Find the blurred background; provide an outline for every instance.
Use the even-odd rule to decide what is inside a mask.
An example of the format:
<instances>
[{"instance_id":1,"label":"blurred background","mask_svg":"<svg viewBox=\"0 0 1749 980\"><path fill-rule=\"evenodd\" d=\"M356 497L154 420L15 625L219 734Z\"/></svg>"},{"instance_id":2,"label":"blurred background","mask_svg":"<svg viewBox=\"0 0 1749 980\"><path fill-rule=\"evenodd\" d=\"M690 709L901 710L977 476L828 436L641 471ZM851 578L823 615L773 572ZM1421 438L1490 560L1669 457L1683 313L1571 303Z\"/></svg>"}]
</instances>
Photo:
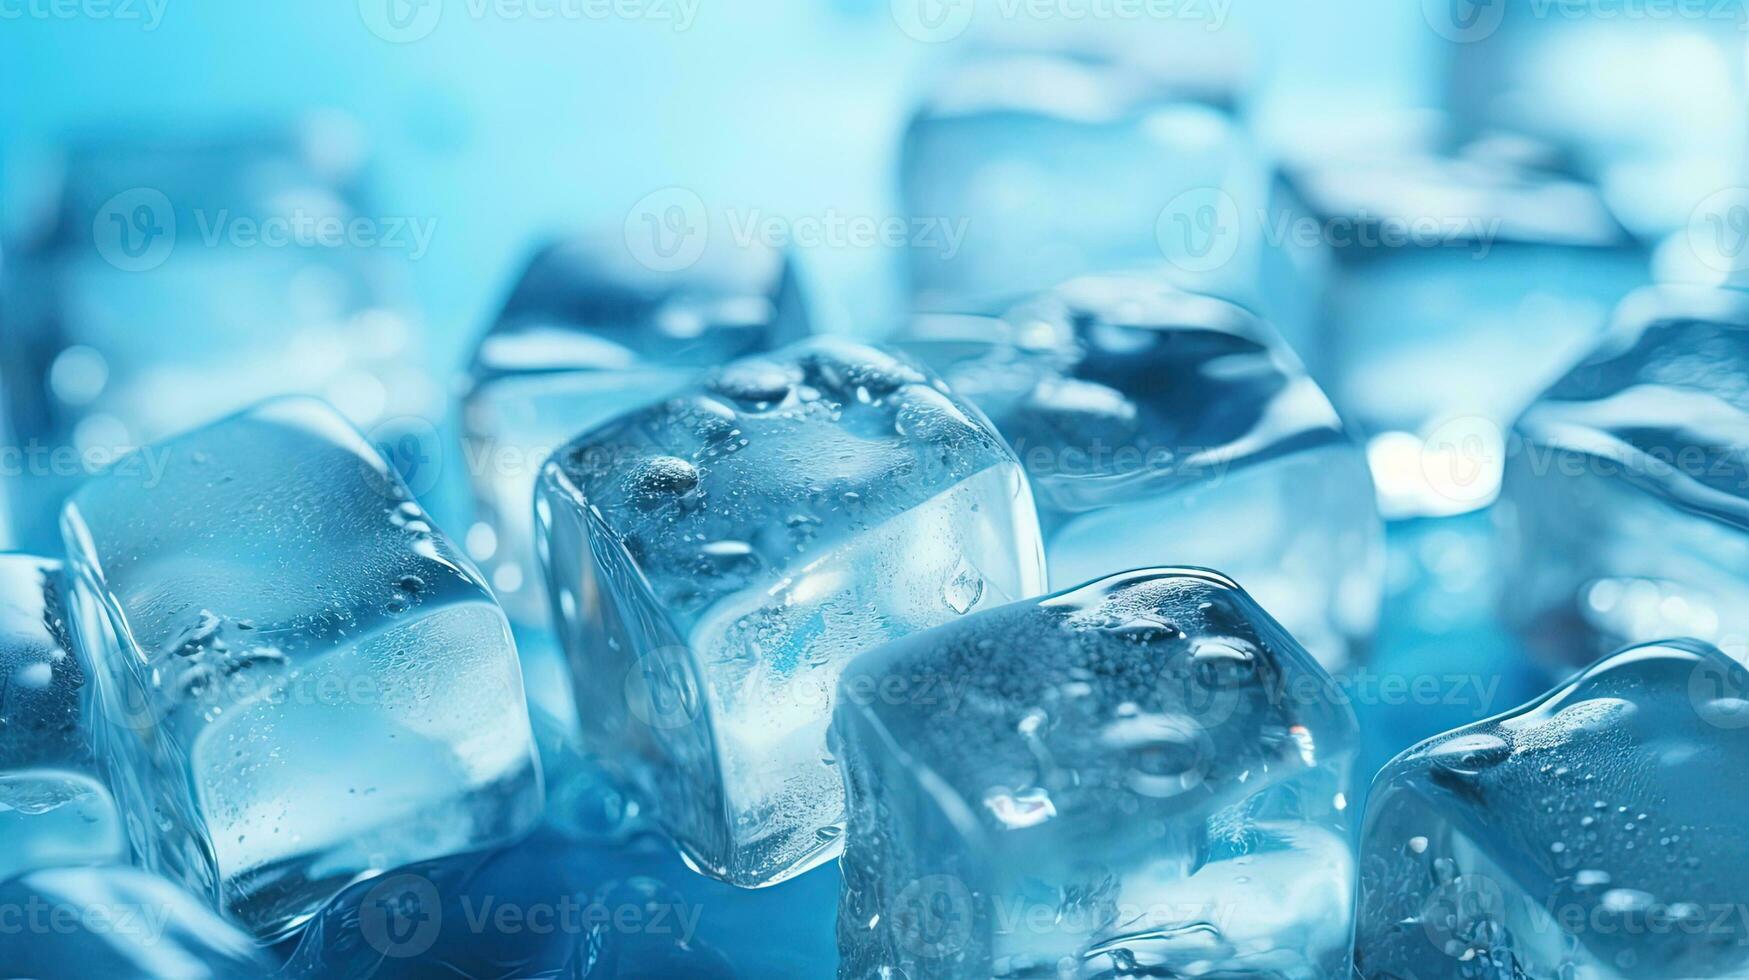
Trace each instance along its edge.
<instances>
[{"instance_id":1,"label":"blurred background","mask_svg":"<svg viewBox=\"0 0 1749 980\"><path fill-rule=\"evenodd\" d=\"M1731 284L1749 263L1749 198L1744 171L1749 11L1740 0L892 0L398 0L197 5L183 0L0 0L0 366L5 389L4 529L14 547L53 549L54 506L66 487L124 450L284 390L322 394L381 444L447 528L483 561L459 447L459 400L480 373L476 348L540 245L578 233L607 237L656 269L700 227L788 252L815 329L881 339L922 309L959 312L1109 265L1151 265L1175 282L1253 305L1275 322L1364 444L1390 534L1383 614L1370 659L1352 674L1369 740L1359 779L1418 738L1507 709L1547 684L1494 612L1501 588L1490 523L1509 421L1599 338L1620 299L1647 283ZM1043 120L1008 147L938 123L981 113ZM1046 154L1080 125L1111 152ZM1408 676L1449 682L1432 700L1388 693ZM1137 169L1100 169L1140 141L1149 154ZM531 695L564 686L531 666ZM493 580L506 595L525 583L506 572Z\"/></svg>"}]
</instances>

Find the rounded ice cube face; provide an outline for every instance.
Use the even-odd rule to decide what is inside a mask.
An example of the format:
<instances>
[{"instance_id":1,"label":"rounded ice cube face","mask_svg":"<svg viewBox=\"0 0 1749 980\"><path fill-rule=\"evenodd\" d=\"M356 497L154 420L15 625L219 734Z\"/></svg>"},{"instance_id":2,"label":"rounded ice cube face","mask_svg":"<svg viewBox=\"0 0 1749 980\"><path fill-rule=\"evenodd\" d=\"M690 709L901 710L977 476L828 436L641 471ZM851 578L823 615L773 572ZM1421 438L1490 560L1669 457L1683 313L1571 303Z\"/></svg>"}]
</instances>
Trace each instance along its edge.
<instances>
[{"instance_id":1,"label":"rounded ice cube face","mask_svg":"<svg viewBox=\"0 0 1749 980\"><path fill-rule=\"evenodd\" d=\"M1491 504L1500 485L1500 432L1517 410L1601 335L1613 305L1648 278L1648 255L1625 233L1590 185L1540 171L1477 147L1468 156L1404 155L1366 162L1313 166L1300 173L1297 184L1337 256L1322 335L1326 350L1312 357L1343 415L1365 432L1382 508L1388 518L1459 514Z\"/></svg>"},{"instance_id":2,"label":"rounded ice cube face","mask_svg":"<svg viewBox=\"0 0 1749 980\"><path fill-rule=\"evenodd\" d=\"M1525 411L1515 424L1498 518L1507 555L1506 612L1540 656L1560 666L1578 666L1619 645L1673 635L1695 636L1740 659L1749 658L1749 296L1734 291L1662 287L1638 292L1621 306L1618 329Z\"/></svg>"},{"instance_id":3,"label":"rounded ice cube face","mask_svg":"<svg viewBox=\"0 0 1749 980\"><path fill-rule=\"evenodd\" d=\"M836 677L853 655L880 642L1043 589L1042 550L1031 496L1016 460L983 416L916 367L875 349L823 338L731 364L669 401L615 419L563 448L546 467L537 508L542 554L573 673L585 743L608 763L626 769L691 862L707 873L747 887L776 883L836 855L843 816L843 793L824 743Z\"/></svg>"},{"instance_id":4,"label":"rounded ice cube face","mask_svg":"<svg viewBox=\"0 0 1749 980\"><path fill-rule=\"evenodd\" d=\"M0 880L36 868L121 861L128 857L123 825L95 749L101 718L86 663L70 637L65 581L59 562L23 555L0 555L0 842Z\"/></svg>"},{"instance_id":5,"label":"rounded ice cube face","mask_svg":"<svg viewBox=\"0 0 1749 980\"><path fill-rule=\"evenodd\" d=\"M1150 276L1112 275L1080 278L1012 309L1002 317L920 316L898 345L940 373L954 391L986 411L1026 466L1040 511L1053 585L1061 589L1119 569L1176 563L1222 568L1250 591L1332 670L1357 658L1376 623L1382 573L1382 532L1365 460L1320 389L1268 325L1225 301L1180 291Z\"/></svg>"},{"instance_id":6,"label":"rounded ice cube face","mask_svg":"<svg viewBox=\"0 0 1749 980\"><path fill-rule=\"evenodd\" d=\"M77 626L102 692L133 843L146 865L176 878L258 936L274 937L294 927L351 880L392 866L479 846L517 834L537 818L542 797L518 665L506 620L475 571L432 524L385 461L337 413L318 401L279 399L125 458L75 494L63 513L63 529L76 582Z\"/></svg>"},{"instance_id":7,"label":"rounded ice cube face","mask_svg":"<svg viewBox=\"0 0 1749 980\"><path fill-rule=\"evenodd\" d=\"M168 881L134 867L107 867L42 869L0 884L0 907L8 911L8 927L0 933L0 961L9 975L39 977L175 977L193 980L248 980L268 975L275 969L253 940Z\"/></svg>"},{"instance_id":8,"label":"rounded ice cube face","mask_svg":"<svg viewBox=\"0 0 1749 980\"><path fill-rule=\"evenodd\" d=\"M1173 81L1140 64L1069 55L1010 52L967 59L948 75L909 122L901 149L901 200L914 221L940 221L958 234L935 247L910 248L910 284L915 307L932 312L994 312L998 303L1086 274L1144 266L1185 286L1259 306L1298 340L1295 328L1310 324L1322 275L1320 247L1267 236L1269 214L1292 214L1292 200L1232 114L1233 91L1207 89L1207 76Z\"/></svg>"},{"instance_id":9,"label":"rounded ice cube face","mask_svg":"<svg viewBox=\"0 0 1749 980\"><path fill-rule=\"evenodd\" d=\"M1739 870L1749 855L1740 823L1749 795L1741 775L1749 754L1749 673L1716 649L1695 641L1672 641L1627 649L1606 659L1544 696L1505 715L1446 733L1410 749L1379 773L1370 795L1362 838L1355 956L1361 977L1514 977L1659 978L1732 977L1749 973L1749 888Z\"/></svg>"},{"instance_id":10,"label":"rounded ice cube face","mask_svg":"<svg viewBox=\"0 0 1749 980\"><path fill-rule=\"evenodd\" d=\"M1017 602L898 640L858 658L841 678L831 740L845 782L849 807L839 924L842 977L937 977L1161 975L1332 977L1347 963L1352 863L1344 801L1357 737L1355 718L1328 674L1232 580L1200 569L1147 569L1114 576L1044 598Z\"/></svg>"},{"instance_id":11,"label":"rounded ice cube face","mask_svg":"<svg viewBox=\"0 0 1749 980\"><path fill-rule=\"evenodd\" d=\"M633 258L625 241L569 240L548 245L532 259L497 319L474 353L471 384L463 404L464 440L479 517L491 531L491 547L475 549L501 602L518 624L547 625L549 613L534 552L532 501L539 470L552 451L607 419L669 396L708 368L797 339L808 333L807 319L790 260L773 248L729 245L718 238L694 262L674 272L649 268Z\"/></svg>"}]
</instances>

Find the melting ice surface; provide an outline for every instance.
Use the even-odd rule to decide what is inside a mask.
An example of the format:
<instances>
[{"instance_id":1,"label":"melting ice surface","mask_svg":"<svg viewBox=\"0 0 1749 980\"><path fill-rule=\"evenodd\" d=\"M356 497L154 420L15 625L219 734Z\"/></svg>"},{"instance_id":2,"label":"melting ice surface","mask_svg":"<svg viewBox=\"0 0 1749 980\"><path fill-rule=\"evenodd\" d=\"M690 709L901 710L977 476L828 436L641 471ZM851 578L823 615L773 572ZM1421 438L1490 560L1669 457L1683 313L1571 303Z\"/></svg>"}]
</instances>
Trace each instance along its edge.
<instances>
[{"instance_id":1,"label":"melting ice surface","mask_svg":"<svg viewBox=\"0 0 1749 980\"><path fill-rule=\"evenodd\" d=\"M1390 517L1461 513L1491 503L1499 487L1498 427L1598 337L1615 302L1647 279L1647 260L1589 185L1533 167L1496 150L1476 147L1468 156L1409 155L1307 166L1298 176L1298 188L1336 247L1337 268L1328 298L1323 350L1310 354L1343 414L1367 434L1382 506Z\"/></svg>"},{"instance_id":2,"label":"melting ice surface","mask_svg":"<svg viewBox=\"0 0 1749 980\"><path fill-rule=\"evenodd\" d=\"M174 977L192 980L249 980L267 975L271 966L248 935L241 932L166 880L133 867L59 867L35 871L0 884L0 907L8 910L12 923L0 936L0 963L8 975L38 977Z\"/></svg>"},{"instance_id":3,"label":"melting ice surface","mask_svg":"<svg viewBox=\"0 0 1749 980\"><path fill-rule=\"evenodd\" d=\"M72 567L77 572L77 628L105 698L118 796L128 810L132 844L148 866L166 873L264 939L289 930L357 876L511 837L539 818L541 790L518 667L504 616L475 572L412 500L392 470L344 420L320 402L289 398L268 403L142 452L157 468L121 465L92 480L69 501L62 520Z\"/></svg>"},{"instance_id":4,"label":"melting ice surface","mask_svg":"<svg viewBox=\"0 0 1749 980\"><path fill-rule=\"evenodd\" d=\"M24 555L0 555L0 842L0 880L35 868L121 861L127 857L121 819L107 785L96 750L102 718L87 666L71 640L66 599L66 582L59 563Z\"/></svg>"},{"instance_id":5,"label":"melting ice surface","mask_svg":"<svg viewBox=\"0 0 1749 980\"><path fill-rule=\"evenodd\" d=\"M1382 533L1364 457L1320 389L1272 329L1236 306L1137 274L1080 278L1010 310L1003 317L927 316L918 318L899 346L942 374L954 391L982 408L1014 448L1030 477L1045 533L1052 583L1060 589L1121 569L1181 563L1220 568L1247 588L1329 668L1348 663L1376 624L1382 569Z\"/></svg>"},{"instance_id":6,"label":"melting ice surface","mask_svg":"<svg viewBox=\"0 0 1749 980\"><path fill-rule=\"evenodd\" d=\"M879 643L1043 588L1042 554L1031 496L1016 460L984 419L924 372L878 350L820 339L729 365L680 395L602 426L558 452L543 477L537 509L548 575L575 681L586 747L633 778L695 866L740 885L769 885L837 854L843 792L824 743L836 677L853 654Z\"/></svg>"},{"instance_id":7,"label":"melting ice surface","mask_svg":"<svg viewBox=\"0 0 1749 980\"><path fill-rule=\"evenodd\" d=\"M1638 293L1623 305L1617 330L1545 393L1517 420L1500 515L1510 556L1509 614L1541 652L1558 663L1579 665L1623 644L1680 634L1705 639L1738 659L1749 658L1749 401L1749 293L1661 286Z\"/></svg>"},{"instance_id":8,"label":"melting ice surface","mask_svg":"<svg viewBox=\"0 0 1749 980\"><path fill-rule=\"evenodd\" d=\"M1438 736L1404 753L1378 775L1368 804L1361 850L1355 962L1362 977L1575 980L1735 977L1749 972L1749 890L1740 871L1746 856L1740 816L1749 800L1741 775L1749 749L1749 673L1714 648L1694 641L1674 641L1624 650L1514 712Z\"/></svg>"},{"instance_id":9,"label":"melting ice surface","mask_svg":"<svg viewBox=\"0 0 1749 980\"><path fill-rule=\"evenodd\" d=\"M1129 572L1049 597L1018 602L899 640L858 658L842 677L832 736L850 798L839 925L842 977L1015 977L1222 976L1317 978L1336 976L1347 964L1353 863L1344 808L1357 732L1353 716L1327 673L1237 585L1217 574L1190 568Z\"/></svg>"},{"instance_id":10,"label":"melting ice surface","mask_svg":"<svg viewBox=\"0 0 1749 980\"><path fill-rule=\"evenodd\" d=\"M1003 52L967 59L942 79L905 131L901 164L901 197L913 221L944 221L953 234L909 248L911 285L916 307L933 312L996 312L991 304L1046 289L1074 276L1142 266L1189 287L1262 308L1297 344L1308 335L1320 273L1317 249L1269 240L1266 215L1291 211L1284 193L1233 114L1234 91L1206 76L1168 78L1153 66L1065 54Z\"/></svg>"},{"instance_id":11,"label":"melting ice surface","mask_svg":"<svg viewBox=\"0 0 1749 980\"><path fill-rule=\"evenodd\" d=\"M775 249L727 245L711 238L697 260L676 271L655 270L634 259L624 240L570 239L547 246L533 258L474 355L471 384L463 406L464 439L480 515L491 532L490 547L470 545L476 559L484 563L496 594L516 621L546 626L548 613L534 553L532 499L540 468L552 451L604 420L668 396L709 367L799 338L808 331L793 268Z\"/></svg>"}]
</instances>

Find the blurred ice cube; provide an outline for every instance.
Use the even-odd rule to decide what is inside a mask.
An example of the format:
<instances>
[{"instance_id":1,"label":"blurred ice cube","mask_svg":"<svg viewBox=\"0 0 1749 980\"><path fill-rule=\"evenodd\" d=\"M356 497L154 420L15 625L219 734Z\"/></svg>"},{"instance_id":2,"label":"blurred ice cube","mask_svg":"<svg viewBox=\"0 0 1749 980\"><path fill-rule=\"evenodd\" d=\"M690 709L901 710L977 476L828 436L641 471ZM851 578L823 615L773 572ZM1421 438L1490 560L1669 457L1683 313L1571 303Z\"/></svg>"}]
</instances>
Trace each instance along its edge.
<instances>
[{"instance_id":1,"label":"blurred ice cube","mask_svg":"<svg viewBox=\"0 0 1749 980\"><path fill-rule=\"evenodd\" d=\"M611 417L664 398L708 368L803 337L809 330L793 267L782 254L768 247L737 247L712 236L699 258L679 269L652 268L638 260L623 240L574 239L548 245L533 258L474 355L470 385L463 404L466 463L490 546L478 555L499 598L517 622L546 625L549 615L533 548L533 493L539 469L553 450Z\"/></svg>"},{"instance_id":2,"label":"blurred ice cube","mask_svg":"<svg viewBox=\"0 0 1749 980\"><path fill-rule=\"evenodd\" d=\"M314 400L281 398L127 457L72 496L62 518L76 589L76 626L105 696L116 791L128 811L133 845L146 865L173 877L264 939L289 932L351 881L407 862L482 846L514 836L539 819L541 791L516 657L505 618L474 569L429 520L385 461L335 411Z\"/></svg>"}]
</instances>

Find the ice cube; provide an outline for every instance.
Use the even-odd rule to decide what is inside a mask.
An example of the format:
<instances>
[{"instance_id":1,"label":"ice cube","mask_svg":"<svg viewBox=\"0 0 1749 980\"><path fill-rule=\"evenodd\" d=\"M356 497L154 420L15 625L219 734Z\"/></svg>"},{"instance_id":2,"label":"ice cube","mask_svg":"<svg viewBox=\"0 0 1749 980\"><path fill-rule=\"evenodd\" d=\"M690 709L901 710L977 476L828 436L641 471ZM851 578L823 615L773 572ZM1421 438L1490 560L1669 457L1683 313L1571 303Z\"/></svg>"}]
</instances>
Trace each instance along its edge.
<instances>
[{"instance_id":1,"label":"ice cube","mask_svg":"<svg viewBox=\"0 0 1749 980\"><path fill-rule=\"evenodd\" d=\"M1515 423L1500 511L1509 579L1504 595L1509 617L1542 655L1558 665L1577 666L1626 643L1684 634L1714 643L1741 660L1749 656L1749 293L1661 286L1636 293L1621 308L1616 329L1590 355L1546 391Z\"/></svg>"},{"instance_id":2,"label":"ice cube","mask_svg":"<svg viewBox=\"0 0 1749 980\"><path fill-rule=\"evenodd\" d=\"M124 861L127 855L122 823L95 750L102 716L84 659L70 638L66 598L67 584L58 562L24 555L0 555L0 841L0 880L37 868Z\"/></svg>"},{"instance_id":3,"label":"ice cube","mask_svg":"<svg viewBox=\"0 0 1749 980\"><path fill-rule=\"evenodd\" d=\"M1382 536L1365 460L1320 389L1269 326L1230 303L1182 291L1145 276L1096 276L1079 279L996 317L920 317L898 345L941 374L953 390L986 411L1028 470L1044 529L1053 587L1063 588L1122 569L1180 563L1222 568L1258 597L1322 663L1333 669L1352 660L1376 624L1382 569Z\"/></svg>"},{"instance_id":4,"label":"ice cube","mask_svg":"<svg viewBox=\"0 0 1749 980\"><path fill-rule=\"evenodd\" d=\"M1476 510L1494 500L1500 481L1499 431L1517 410L1599 336L1615 303L1648 278L1646 253L1627 235L1591 186L1478 148L1466 156L1403 152L1362 160L1327 161L1301 169L1296 183L1318 221L1317 233L1335 246L1336 269L1326 305L1325 351L1315 357L1334 402L1366 434L1381 504L1387 517L1439 516Z\"/></svg>"},{"instance_id":5,"label":"ice cube","mask_svg":"<svg viewBox=\"0 0 1749 980\"><path fill-rule=\"evenodd\" d=\"M0 361L19 446L35 452L18 514L22 548L54 548L54 514L78 481L127 450L216 419L273 394L325 395L355 423L367 427L405 416L441 418L444 393L416 363L415 329L387 300L383 262L396 249L412 255L426 230L419 220L378 219L357 192L357 138L345 121L312 116L292 126L270 126L212 138L82 140L69 148L57 214L41 240L9 256L4 332L0 330ZM362 220L368 240L349 233Z\"/></svg>"},{"instance_id":6,"label":"ice cube","mask_svg":"<svg viewBox=\"0 0 1749 980\"><path fill-rule=\"evenodd\" d=\"M663 398L711 367L800 338L809 331L793 268L784 256L769 247L739 247L711 237L698 260L679 270L652 269L640 263L623 242L574 239L548 245L534 257L474 355L471 384L463 406L465 453L481 520L490 533L491 547L478 549L496 593L516 622L546 626L549 614L534 553L532 503L539 470L552 451L600 422Z\"/></svg>"},{"instance_id":7,"label":"ice cube","mask_svg":"<svg viewBox=\"0 0 1749 980\"><path fill-rule=\"evenodd\" d=\"M1011 452L981 416L921 370L878 350L822 338L731 364L664 403L615 419L560 450L544 470L537 507L541 549L572 668L585 745L637 783L690 861L709 874L746 886L773 884L836 855L844 800L823 741L836 677L851 656L880 642L1043 589L1042 555L1031 494Z\"/></svg>"},{"instance_id":8,"label":"ice cube","mask_svg":"<svg viewBox=\"0 0 1749 980\"><path fill-rule=\"evenodd\" d=\"M77 582L75 620L112 717L117 794L129 814L131 841L146 865L180 881L259 937L283 935L354 879L407 862L480 846L518 834L539 817L541 791L519 671L505 618L471 565L432 524L385 461L333 409L310 399L279 399L140 452L86 485L67 503L62 525Z\"/></svg>"},{"instance_id":9,"label":"ice cube","mask_svg":"<svg viewBox=\"0 0 1749 980\"><path fill-rule=\"evenodd\" d=\"M1041 599L1019 602L892 642L857 659L843 676L831 734L850 798L839 927L842 977L1213 976L1334 977L1348 960L1352 860L1344 798L1357 737L1355 718L1329 675L1237 585L1217 573L1194 569L1148 569L1117 575Z\"/></svg>"},{"instance_id":10,"label":"ice cube","mask_svg":"<svg viewBox=\"0 0 1749 980\"><path fill-rule=\"evenodd\" d=\"M108 866L41 869L0 884L0 908L7 910L7 927L0 931L0 962L8 975L23 977L174 977L201 980L247 980L269 975L273 967L250 938L164 879L135 868Z\"/></svg>"},{"instance_id":11,"label":"ice cube","mask_svg":"<svg viewBox=\"0 0 1749 980\"><path fill-rule=\"evenodd\" d=\"M616 845L582 844L542 832L507 848L416 863L346 889L304 930L284 972L287 977L371 976L570 977L598 980L621 977L733 977L723 955L730 950L742 976L830 976L835 957L832 929L838 878L827 868L776 888L749 892L691 873L664 842L650 834ZM784 943L769 942L771 922L784 922Z\"/></svg>"},{"instance_id":12,"label":"ice cube","mask_svg":"<svg viewBox=\"0 0 1749 980\"><path fill-rule=\"evenodd\" d=\"M1518 977L1657 978L1741 976L1749 969L1749 926L1742 917L1749 891L1738 869L1749 855L1738 817L1749 801L1741 773L1749 748L1749 673L1715 649L1695 641L1671 641L1627 649L1508 714L1446 733L1408 750L1378 775L1371 792L1362 836L1355 955L1361 977Z\"/></svg>"},{"instance_id":13,"label":"ice cube","mask_svg":"<svg viewBox=\"0 0 1749 980\"><path fill-rule=\"evenodd\" d=\"M1292 193L1266 163L1234 114L1235 92L1206 73L1171 79L1155 65L1086 55L1005 52L965 60L946 76L908 124L901 152L902 205L920 230L935 221L942 230L931 241L920 237L908 251L914 305L929 312L990 313L1009 301L1081 275L1141 267L1191 288L1258 306L1298 344L1311 324L1323 273L1321 246L1267 235L1270 214L1294 214Z\"/></svg>"}]
</instances>

